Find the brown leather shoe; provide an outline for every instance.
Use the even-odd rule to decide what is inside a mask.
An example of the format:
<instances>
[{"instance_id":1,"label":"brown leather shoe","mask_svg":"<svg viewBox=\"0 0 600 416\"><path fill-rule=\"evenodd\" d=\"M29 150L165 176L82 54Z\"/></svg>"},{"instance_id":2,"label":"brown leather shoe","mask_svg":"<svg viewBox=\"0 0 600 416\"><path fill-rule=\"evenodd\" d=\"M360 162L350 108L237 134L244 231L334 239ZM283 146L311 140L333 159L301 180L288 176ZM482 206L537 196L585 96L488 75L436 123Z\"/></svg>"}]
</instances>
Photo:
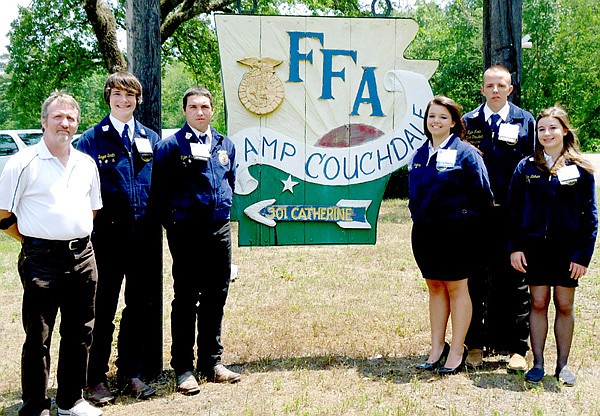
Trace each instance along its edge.
<instances>
[{"instance_id":1,"label":"brown leather shoe","mask_svg":"<svg viewBox=\"0 0 600 416\"><path fill-rule=\"evenodd\" d=\"M114 403L115 402L115 398L108 388L105 383L102 382L88 388L89 395L89 399L94 405L99 407Z\"/></svg>"},{"instance_id":2,"label":"brown leather shoe","mask_svg":"<svg viewBox=\"0 0 600 416\"><path fill-rule=\"evenodd\" d=\"M207 380L216 383L235 383L241 380L241 375L228 369L222 364L218 364L213 368L213 372L212 377L207 377Z\"/></svg>"},{"instance_id":3,"label":"brown leather shoe","mask_svg":"<svg viewBox=\"0 0 600 416\"><path fill-rule=\"evenodd\" d=\"M199 393L200 389L197 381L195 377L191 371L187 371L177 376L177 391L185 395L194 395Z\"/></svg>"},{"instance_id":4,"label":"brown leather shoe","mask_svg":"<svg viewBox=\"0 0 600 416\"><path fill-rule=\"evenodd\" d=\"M138 378L134 377L134 378L129 379L125 387L124 392L128 394L137 399L144 400L156 395L156 390L146 384Z\"/></svg>"}]
</instances>

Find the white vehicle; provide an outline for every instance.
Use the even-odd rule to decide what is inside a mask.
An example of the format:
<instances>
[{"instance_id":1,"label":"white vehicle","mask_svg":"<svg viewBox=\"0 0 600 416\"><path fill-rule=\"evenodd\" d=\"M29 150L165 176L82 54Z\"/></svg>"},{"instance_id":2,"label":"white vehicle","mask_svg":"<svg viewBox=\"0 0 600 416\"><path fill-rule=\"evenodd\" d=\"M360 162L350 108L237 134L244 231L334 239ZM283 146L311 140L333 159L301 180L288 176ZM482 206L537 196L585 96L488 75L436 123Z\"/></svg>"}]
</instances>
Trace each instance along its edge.
<instances>
[{"instance_id":1,"label":"white vehicle","mask_svg":"<svg viewBox=\"0 0 600 416\"><path fill-rule=\"evenodd\" d=\"M41 129L31 129L29 130L0 130L0 172L2 172L7 161L13 154L26 147L37 143L41 140L43 133ZM173 129L163 129L162 134L162 138L165 138L173 134L179 130L179 128ZM75 145L81 134L76 134L73 138L73 145Z\"/></svg>"},{"instance_id":2,"label":"white vehicle","mask_svg":"<svg viewBox=\"0 0 600 416\"><path fill-rule=\"evenodd\" d=\"M171 129L162 129L162 132L161 139L164 139L173 135L178 131L181 129L179 128L173 128Z\"/></svg>"},{"instance_id":3,"label":"white vehicle","mask_svg":"<svg viewBox=\"0 0 600 416\"><path fill-rule=\"evenodd\" d=\"M36 129L31 130L0 130L0 172L2 172L7 161L11 156L20 150L28 146L38 143L41 139L43 135L42 130Z\"/></svg>"}]
</instances>

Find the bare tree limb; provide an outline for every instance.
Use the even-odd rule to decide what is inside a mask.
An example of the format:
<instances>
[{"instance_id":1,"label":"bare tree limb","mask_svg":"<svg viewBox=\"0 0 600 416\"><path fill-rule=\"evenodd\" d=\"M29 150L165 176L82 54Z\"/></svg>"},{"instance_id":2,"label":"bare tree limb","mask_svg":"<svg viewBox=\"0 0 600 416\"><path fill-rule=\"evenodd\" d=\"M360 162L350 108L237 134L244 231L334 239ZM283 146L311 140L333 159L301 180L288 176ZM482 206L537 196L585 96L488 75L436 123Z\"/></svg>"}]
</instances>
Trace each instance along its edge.
<instances>
[{"instance_id":1,"label":"bare tree limb","mask_svg":"<svg viewBox=\"0 0 600 416\"><path fill-rule=\"evenodd\" d=\"M179 1L179 6L172 9L170 14L165 14L168 8L178 1L176 0L163 0L161 7L162 22L161 27L161 44L170 38L181 24L201 14L209 14L216 11L225 11L237 0L218 0L214 1L208 0L187 0ZM165 7L163 10L163 4Z\"/></svg>"},{"instance_id":2,"label":"bare tree limb","mask_svg":"<svg viewBox=\"0 0 600 416\"><path fill-rule=\"evenodd\" d=\"M161 16L161 22L165 20L168 15L178 6L179 6L182 1L183 0L161 0L160 4Z\"/></svg>"},{"instance_id":3,"label":"bare tree limb","mask_svg":"<svg viewBox=\"0 0 600 416\"><path fill-rule=\"evenodd\" d=\"M127 63L118 46L117 37L117 22L113 11L105 0L81 0L88 18L98 41L99 50L103 58L106 69L111 73L127 68ZM201 14L209 14L216 11L228 11L237 0L161 0L160 6L161 10L161 44L171 37L182 24Z\"/></svg>"},{"instance_id":4,"label":"bare tree limb","mask_svg":"<svg viewBox=\"0 0 600 416\"><path fill-rule=\"evenodd\" d=\"M105 0L83 0L84 9L91 24L98 41L99 50L103 57L105 67L111 73L126 69L127 65L126 61L122 53L119 49L117 39L117 26L115 17L113 12Z\"/></svg>"}]
</instances>

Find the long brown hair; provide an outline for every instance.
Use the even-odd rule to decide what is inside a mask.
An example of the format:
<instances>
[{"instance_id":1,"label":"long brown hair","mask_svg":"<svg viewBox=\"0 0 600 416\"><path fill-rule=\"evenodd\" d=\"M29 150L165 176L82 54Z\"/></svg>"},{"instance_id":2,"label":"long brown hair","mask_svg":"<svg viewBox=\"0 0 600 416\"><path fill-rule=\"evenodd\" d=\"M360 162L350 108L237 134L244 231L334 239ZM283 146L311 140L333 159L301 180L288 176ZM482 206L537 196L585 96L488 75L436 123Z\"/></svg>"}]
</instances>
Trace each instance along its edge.
<instances>
[{"instance_id":1,"label":"long brown hair","mask_svg":"<svg viewBox=\"0 0 600 416\"><path fill-rule=\"evenodd\" d=\"M434 105L439 105L447 108L455 124L450 131L464 141L466 136L466 128L463 122L461 113L462 107L453 100L445 96L437 95L428 104L425 111L423 124L425 134L429 140L432 140L432 136L427 127L427 119L430 108Z\"/></svg>"},{"instance_id":2,"label":"long brown hair","mask_svg":"<svg viewBox=\"0 0 600 416\"><path fill-rule=\"evenodd\" d=\"M570 161L588 172L593 173L594 169L591 163L582 157L577 136L575 131L571 125L566 111L561 107L555 104L555 106L542 110L536 120L536 144L534 152L534 164L540 170L547 173L554 174L561 168L565 166L566 162ZM540 144L537 129L537 124L541 118L550 117L559 121L561 125L567 132L563 139L563 147L561 155L554 163L552 167L548 168L544 153L544 147Z\"/></svg>"}]
</instances>

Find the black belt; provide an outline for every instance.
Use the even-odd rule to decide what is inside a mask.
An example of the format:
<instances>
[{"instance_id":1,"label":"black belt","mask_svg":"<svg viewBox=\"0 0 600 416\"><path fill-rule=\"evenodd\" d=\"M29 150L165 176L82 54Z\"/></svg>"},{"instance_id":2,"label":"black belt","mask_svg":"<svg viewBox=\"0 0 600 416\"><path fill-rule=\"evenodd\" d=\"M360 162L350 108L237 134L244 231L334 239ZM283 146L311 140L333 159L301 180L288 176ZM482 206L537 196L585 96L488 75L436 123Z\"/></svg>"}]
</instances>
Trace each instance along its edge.
<instances>
[{"instance_id":1,"label":"black belt","mask_svg":"<svg viewBox=\"0 0 600 416\"><path fill-rule=\"evenodd\" d=\"M84 250L87 246L90 240L90 235L82 238L69 240L50 240L33 237L25 236L24 237L23 243L26 244L53 249L59 249L73 251L80 251Z\"/></svg>"}]
</instances>

